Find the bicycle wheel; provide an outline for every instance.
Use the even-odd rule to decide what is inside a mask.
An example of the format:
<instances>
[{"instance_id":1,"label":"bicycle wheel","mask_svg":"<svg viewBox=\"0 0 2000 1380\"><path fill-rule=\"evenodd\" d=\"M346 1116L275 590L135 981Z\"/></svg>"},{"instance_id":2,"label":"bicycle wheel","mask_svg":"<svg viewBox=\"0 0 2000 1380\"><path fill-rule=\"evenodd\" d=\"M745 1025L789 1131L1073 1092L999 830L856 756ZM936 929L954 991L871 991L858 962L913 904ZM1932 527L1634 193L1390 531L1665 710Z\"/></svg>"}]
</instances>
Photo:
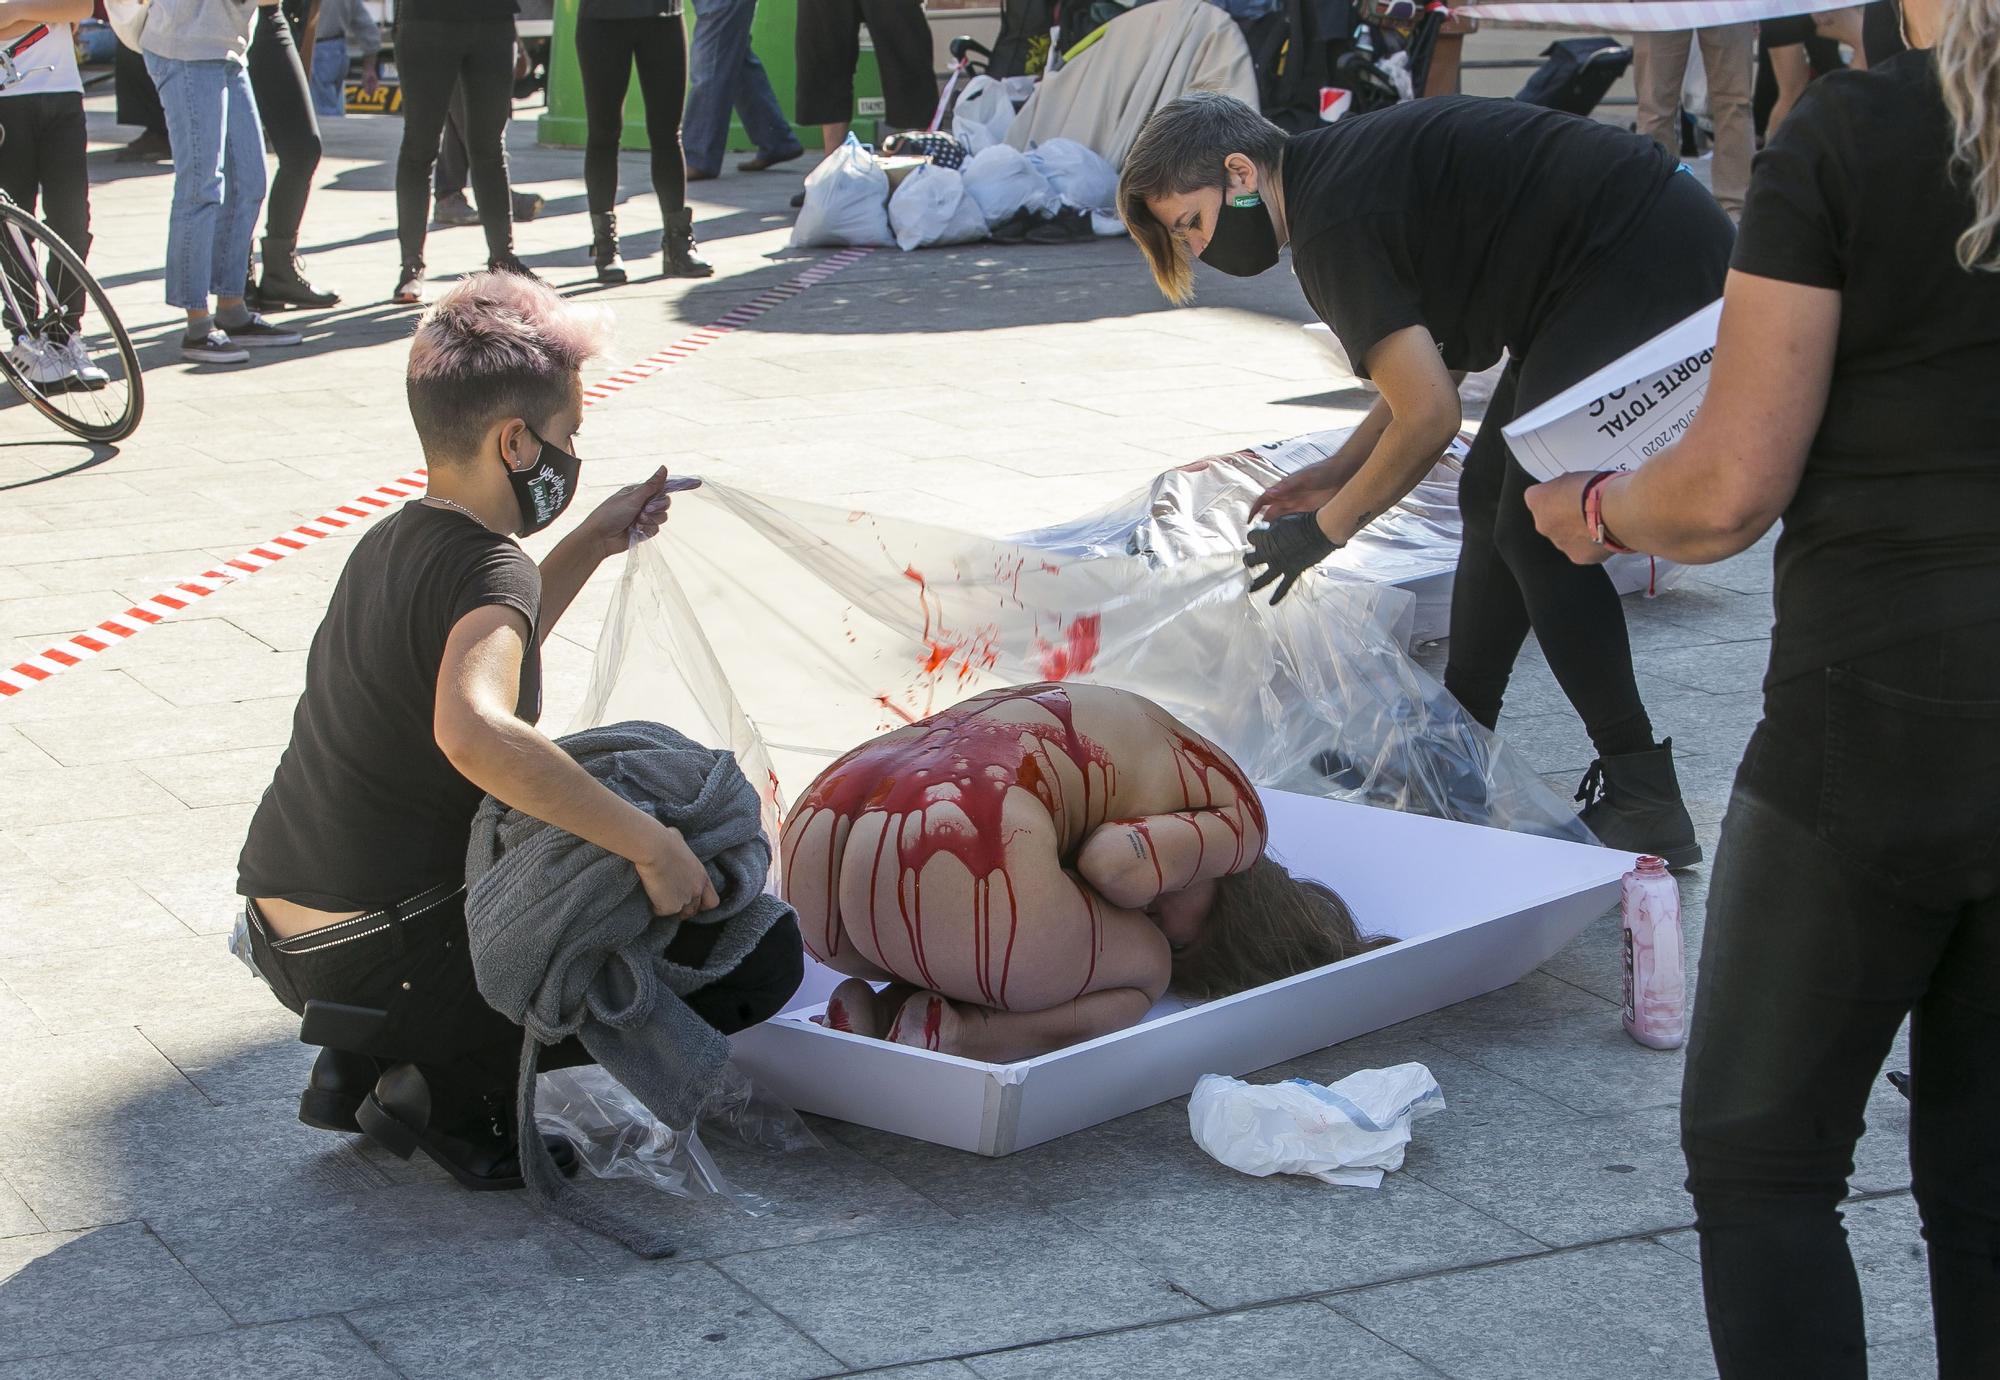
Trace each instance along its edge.
<instances>
[{"instance_id":1,"label":"bicycle wheel","mask_svg":"<svg viewBox=\"0 0 2000 1380\"><path fill-rule=\"evenodd\" d=\"M144 408L141 369L132 342L106 295L77 254L48 228L13 202L0 198L0 324L6 336L0 343L0 372L36 410L79 437L96 442L115 442L131 435L138 425Z\"/></svg>"}]
</instances>

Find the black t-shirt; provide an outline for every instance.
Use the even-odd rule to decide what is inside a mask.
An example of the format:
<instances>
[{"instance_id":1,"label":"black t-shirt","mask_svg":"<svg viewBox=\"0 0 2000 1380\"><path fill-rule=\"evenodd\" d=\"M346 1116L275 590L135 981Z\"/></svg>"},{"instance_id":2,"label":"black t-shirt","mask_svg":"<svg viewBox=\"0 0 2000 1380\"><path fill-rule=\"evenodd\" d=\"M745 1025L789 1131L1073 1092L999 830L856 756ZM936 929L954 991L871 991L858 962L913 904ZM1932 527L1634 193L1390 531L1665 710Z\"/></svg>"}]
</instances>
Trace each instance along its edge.
<instances>
[{"instance_id":1,"label":"black t-shirt","mask_svg":"<svg viewBox=\"0 0 2000 1380\"><path fill-rule=\"evenodd\" d=\"M483 793L455 770L434 741L434 706L440 662L449 633L463 615L496 603L520 611L531 627L516 712L532 723L540 713L541 669L537 639L541 590L539 569L515 543L459 513L412 501L368 531L349 557L309 652L305 689L295 712L290 743L255 814L239 862L239 894L284 899L323 910L373 910L463 875L470 825Z\"/></svg>"},{"instance_id":2,"label":"black t-shirt","mask_svg":"<svg viewBox=\"0 0 2000 1380\"><path fill-rule=\"evenodd\" d=\"M1841 318L1829 398L1776 551L1776 623L1771 684L1927 633L1990 619L2000 610L2000 273L1963 270L1955 259L1955 242L1975 216L1969 189L1950 172L1951 126L1929 53L1912 50L1862 72L1838 72L1813 83L1756 163L1732 267L1743 273L1841 292Z\"/></svg>"},{"instance_id":3,"label":"black t-shirt","mask_svg":"<svg viewBox=\"0 0 2000 1380\"><path fill-rule=\"evenodd\" d=\"M517 0L404 0L398 17L402 23L505 22L512 24L518 12Z\"/></svg>"},{"instance_id":4,"label":"black t-shirt","mask_svg":"<svg viewBox=\"0 0 2000 1380\"><path fill-rule=\"evenodd\" d=\"M1550 311L1641 223L1678 165L1656 142L1599 123L1515 100L1444 97L1398 104L1288 139L1281 174L1294 269L1310 305L1339 337L1357 373L1366 374L1366 353L1388 335L1415 324L1429 328L1448 368L1474 370L1494 364L1504 347L1521 353Z\"/></svg>"}]
</instances>

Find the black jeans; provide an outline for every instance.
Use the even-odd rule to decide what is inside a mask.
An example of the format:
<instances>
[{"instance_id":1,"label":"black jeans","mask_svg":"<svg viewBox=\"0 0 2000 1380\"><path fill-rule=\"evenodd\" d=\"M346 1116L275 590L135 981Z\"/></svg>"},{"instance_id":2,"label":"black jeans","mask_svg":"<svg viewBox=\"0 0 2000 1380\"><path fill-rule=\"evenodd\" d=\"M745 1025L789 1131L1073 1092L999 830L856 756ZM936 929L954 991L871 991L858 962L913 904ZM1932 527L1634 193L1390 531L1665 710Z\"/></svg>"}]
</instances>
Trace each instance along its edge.
<instances>
[{"instance_id":1,"label":"black jeans","mask_svg":"<svg viewBox=\"0 0 2000 1380\"><path fill-rule=\"evenodd\" d=\"M464 131L472 182L490 259L513 254L505 131L511 113L515 36L509 21L466 20L462 21L404 21L397 30L396 60L403 87L404 130L397 164L396 189L399 244L404 265L422 264L431 204L432 175L455 86L463 84L466 118Z\"/></svg>"},{"instance_id":2,"label":"black jeans","mask_svg":"<svg viewBox=\"0 0 2000 1380\"><path fill-rule=\"evenodd\" d=\"M27 211L38 214L51 229L80 256L87 256L91 243L86 154L87 136L82 96L75 92L46 92L0 97L0 188ZM60 296L72 329L81 321L84 294L82 284L63 271L47 266L50 287ZM33 279L7 246L5 267L17 297L26 307L38 293L29 291ZM8 336L0 348L11 347L13 322L8 322Z\"/></svg>"},{"instance_id":3,"label":"black jeans","mask_svg":"<svg viewBox=\"0 0 2000 1380\"><path fill-rule=\"evenodd\" d=\"M386 1020L368 1048L356 1051L386 1060L415 1062L430 1077L460 1088L513 1093L521 1053L522 1030L486 1004L478 991L466 943L463 888L444 888L401 904L396 914L378 913L284 940L273 940L251 904L250 939L257 966L286 1008L302 1014L307 999L385 1010ZM802 976L802 946L796 923L788 917L775 926L732 973L682 998L699 1016L726 1035L776 1015L797 989ZM670 958L689 967L704 963L718 935L718 926L683 924L666 950ZM591 1062L580 1041L573 1039L540 1050L540 1067L557 1068Z\"/></svg>"},{"instance_id":4,"label":"black jeans","mask_svg":"<svg viewBox=\"0 0 2000 1380\"><path fill-rule=\"evenodd\" d=\"M114 61L116 120L121 125L142 127L146 132L164 138L167 134L166 120L157 90L141 54L120 42Z\"/></svg>"},{"instance_id":5,"label":"black jeans","mask_svg":"<svg viewBox=\"0 0 2000 1380\"><path fill-rule=\"evenodd\" d=\"M1653 747L1652 728L1637 688L1622 609L1611 579L1601 567L1575 565L1537 531L1523 494L1534 481L1510 455L1501 430L1506 424L1720 296L1733 240L1732 224L1691 175L1675 174L1641 227L1541 322L1502 373L1461 477L1462 546L1453 588L1445 685L1474 719L1491 729L1499 715L1513 666L1531 628L1559 685L1577 711L1601 756L1643 751Z\"/></svg>"},{"instance_id":6,"label":"black jeans","mask_svg":"<svg viewBox=\"0 0 2000 1380\"><path fill-rule=\"evenodd\" d=\"M2000 624L1990 623L1906 643L1773 686L1737 777L1712 878L1682 1105L1682 1137L1696 1210L1712 1345L1724 1380L1781 1375L1854 1380L1867 1374L1861 1296L1839 1215L1867 1097L1902 1020L1912 1017L1911 1163L1929 1259L1940 1377L1957 1380L2000 1375L2000 787Z\"/></svg>"},{"instance_id":7,"label":"black jeans","mask_svg":"<svg viewBox=\"0 0 2000 1380\"><path fill-rule=\"evenodd\" d=\"M859 54L859 26L865 21L874 45L884 94L886 123L897 129L926 129L935 113L939 95L932 35L919 0L800 0L796 17L797 119L802 126L850 122L854 113L854 73Z\"/></svg>"},{"instance_id":8,"label":"black jeans","mask_svg":"<svg viewBox=\"0 0 2000 1380\"><path fill-rule=\"evenodd\" d=\"M248 53L248 71L267 142L276 156L277 167L270 181L266 204L266 235L270 238L295 244L322 152L321 135L291 22L275 6L259 9L255 34Z\"/></svg>"},{"instance_id":9,"label":"black jeans","mask_svg":"<svg viewBox=\"0 0 2000 1380\"><path fill-rule=\"evenodd\" d=\"M623 106L635 61L651 153L651 175L663 219L685 208L685 168L679 134L687 80L686 36L680 16L630 19L578 18L576 32L576 51L582 80L587 122L587 141L584 165L588 209L593 215L614 211L617 199L619 146L624 124Z\"/></svg>"}]
</instances>

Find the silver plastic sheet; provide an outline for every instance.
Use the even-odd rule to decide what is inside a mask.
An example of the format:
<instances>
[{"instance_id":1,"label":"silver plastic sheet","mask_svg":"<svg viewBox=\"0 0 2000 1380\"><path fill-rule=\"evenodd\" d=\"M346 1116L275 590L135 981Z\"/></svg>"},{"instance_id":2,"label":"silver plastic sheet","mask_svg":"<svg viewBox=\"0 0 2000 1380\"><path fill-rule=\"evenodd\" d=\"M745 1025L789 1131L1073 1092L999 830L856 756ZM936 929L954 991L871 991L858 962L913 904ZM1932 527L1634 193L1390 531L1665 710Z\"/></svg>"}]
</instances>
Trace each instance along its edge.
<instances>
[{"instance_id":1,"label":"silver plastic sheet","mask_svg":"<svg viewBox=\"0 0 2000 1380\"><path fill-rule=\"evenodd\" d=\"M1151 698L1229 751L1258 783L1282 789L1583 841L1589 838L1570 807L1518 755L1470 719L1404 651L1413 597L1390 585L1335 568L1318 571L1277 608L1248 597L1238 548L1160 561L1157 534L1148 555L1126 554L1095 540L1045 547L711 485L680 496L668 534L634 549L606 620L579 724L640 717L667 722L700 741L732 750L765 797L769 824L830 760L866 739L994 687L1043 680L1081 680L1121 687Z\"/></svg>"}]
</instances>

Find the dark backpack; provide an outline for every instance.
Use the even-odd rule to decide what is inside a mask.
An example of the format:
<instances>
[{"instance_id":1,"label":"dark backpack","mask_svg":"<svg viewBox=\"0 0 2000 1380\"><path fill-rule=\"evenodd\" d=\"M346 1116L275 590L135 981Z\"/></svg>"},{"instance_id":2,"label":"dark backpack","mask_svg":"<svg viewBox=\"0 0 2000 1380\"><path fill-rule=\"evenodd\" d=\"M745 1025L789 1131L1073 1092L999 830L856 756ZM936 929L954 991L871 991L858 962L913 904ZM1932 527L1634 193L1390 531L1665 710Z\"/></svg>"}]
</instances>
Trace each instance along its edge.
<instances>
[{"instance_id":1,"label":"dark backpack","mask_svg":"<svg viewBox=\"0 0 2000 1380\"><path fill-rule=\"evenodd\" d=\"M1632 50L1607 37L1591 37L1556 41L1542 52L1547 61L1532 75L1516 97L1519 101L1588 117L1609 90L1625 72L1633 59Z\"/></svg>"}]
</instances>

